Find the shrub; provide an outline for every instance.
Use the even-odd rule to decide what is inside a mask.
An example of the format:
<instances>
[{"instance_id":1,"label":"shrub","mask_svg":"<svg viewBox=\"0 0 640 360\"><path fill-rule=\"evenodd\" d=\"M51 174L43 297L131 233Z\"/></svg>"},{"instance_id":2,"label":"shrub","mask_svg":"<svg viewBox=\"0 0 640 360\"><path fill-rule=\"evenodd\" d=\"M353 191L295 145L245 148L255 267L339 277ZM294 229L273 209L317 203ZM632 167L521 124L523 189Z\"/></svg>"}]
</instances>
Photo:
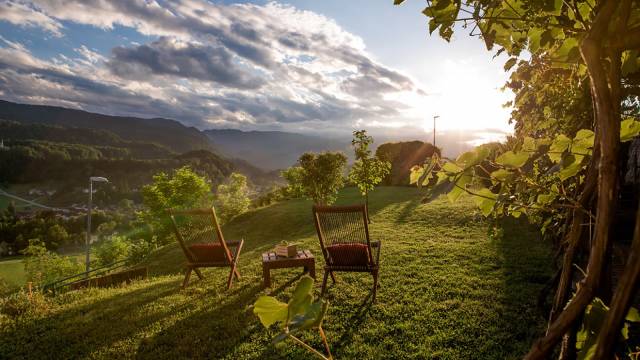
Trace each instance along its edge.
<instances>
[{"instance_id":1,"label":"shrub","mask_svg":"<svg viewBox=\"0 0 640 360\"><path fill-rule=\"evenodd\" d=\"M24 260L25 271L27 276L27 280L32 282L36 285L43 285L54 281L61 278L79 273L84 270L84 265L75 258L62 256L54 253L47 250L43 242L37 239L30 239L28 247L21 252L28 257Z\"/></svg>"},{"instance_id":2,"label":"shrub","mask_svg":"<svg viewBox=\"0 0 640 360\"><path fill-rule=\"evenodd\" d=\"M149 239L139 239L131 242L131 246L129 250L128 265L133 265L137 264L141 262L153 251L157 248L158 244L156 235Z\"/></svg>"},{"instance_id":3,"label":"shrub","mask_svg":"<svg viewBox=\"0 0 640 360\"><path fill-rule=\"evenodd\" d=\"M32 291L31 293L23 289L5 297L0 298L0 314L12 317L18 317L27 314L36 315L44 313L48 311L50 307L49 301L41 291Z\"/></svg>"},{"instance_id":4,"label":"shrub","mask_svg":"<svg viewBox=\"0 0 640 360\"><path fill-rule=\"evenodd\" d=\"M94 249L94 255L100 266L105 266L121 260L125 259L129 256L132 245L126 237L122 236L112 236L100 242Z\"/></svg>"}]
</instances>

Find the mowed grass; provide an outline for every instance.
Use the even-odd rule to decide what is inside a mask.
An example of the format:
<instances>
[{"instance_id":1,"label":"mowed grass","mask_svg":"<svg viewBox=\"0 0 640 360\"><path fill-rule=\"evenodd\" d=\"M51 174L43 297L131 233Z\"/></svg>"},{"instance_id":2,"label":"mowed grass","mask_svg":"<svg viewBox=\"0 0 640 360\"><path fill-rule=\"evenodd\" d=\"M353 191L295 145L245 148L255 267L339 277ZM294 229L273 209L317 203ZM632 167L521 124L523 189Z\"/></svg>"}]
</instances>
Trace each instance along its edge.
<instances>
[{"instance_id":1,"label":"mowed grass","mask_svg":"<svg viewBox=\"0 0 640 360\"><path fill-rule=\"evenodd\" d=\"M339 359L513 359L522 357L535 337L544 331L544 320L535 308L536 295L550 275L551 256L548 245L539 240L535 232L524 225L508 224L501 236L489 237L486 224L477 213L470 199L464 198L453 205L444 200L422 205L417 188L378 188L371 196L372 238L382 240L381 285L376 304L370 302L371 276L364 274L338 274L338 284L330 286L327 296L330 306L324 326L334 357ZM8 358L123 358L166 359L189 358L240 359L310 359L310 353L291 343L276 347L271 344L272 331L266 331L252 312L252 305L259 296L268 292L286 302L302 269L273 271L273 289L263 291L260 254L281 240L294 241L316 253L316 270L321 280L323 263L311 216L310 201L293 200L253 211L237 218L224 229L227 239L244 237L246 244L240 262L241 279L229 292L225 288L227 269L206 269L204 281L195 280L186 290L180 290L182 254L173 244L158 251L148 263L154 277L122 287L71 292L54 299L56 305L42 315L6 320L0 332L0 354ZM361 199L355 189L346 189L340 193L340 204L357 202ZM322 349L317 333L309 332L301 337L317 348Z\"/></svg>"},{"instance_id":2,"label":"mowed grass","mask_svg":"<svg viewBox=\"0 0 640 360\"><path fill-rule=\"evenodd\" d=\"M24 269L24 265L21 257L15 257L8 259L0 260L0 280L4 281L8 285L10 289L17 288L25 284L26 280L26 275Z\"/></svg>"}]
</instances>

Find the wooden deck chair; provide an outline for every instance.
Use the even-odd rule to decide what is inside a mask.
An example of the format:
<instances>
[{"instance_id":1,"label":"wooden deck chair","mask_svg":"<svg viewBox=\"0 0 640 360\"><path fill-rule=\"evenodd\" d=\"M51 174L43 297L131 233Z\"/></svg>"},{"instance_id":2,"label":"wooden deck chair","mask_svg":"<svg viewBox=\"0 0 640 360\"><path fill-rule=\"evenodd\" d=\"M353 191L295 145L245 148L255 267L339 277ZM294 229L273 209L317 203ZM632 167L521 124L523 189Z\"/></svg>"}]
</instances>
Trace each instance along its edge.
<instances>
[{"instance_id":1,"label":"wooden deck chair","mask_svg":"<svg viewBox=\"0 0 640 360\"><path fill-rule=\"evenodd\" d=\"M355 205L351 206L313 206L313 214L316 228L325 262L325 268L321 296L324 294L329 274L335 284L334 272L338 271L349 272L367 272L372 274L374 283L372 297L372 301L375 302L378 284L380 249L381 245L380 241L374 242L370 241L366 205Z\"/></svg>"},{"instance_id":2,"label":"wooden deck chair","mask_svg":"<svg viewBox=\"0 0 640 360\"><path fill-rule=\"evenodd\" d=\"M192 272L196 273L199 278L203 278L200 268L215 267L231 267L227 283L227 290L231 287L234 276L239 279L240 275L237 269L237 265L244 241L225 241L214 207L206 209L196 209L180 211L167 210L172 222L177 240L187 260L185 277L182 285L183 289L188 283Z\"/></svg>"}]
</instances>

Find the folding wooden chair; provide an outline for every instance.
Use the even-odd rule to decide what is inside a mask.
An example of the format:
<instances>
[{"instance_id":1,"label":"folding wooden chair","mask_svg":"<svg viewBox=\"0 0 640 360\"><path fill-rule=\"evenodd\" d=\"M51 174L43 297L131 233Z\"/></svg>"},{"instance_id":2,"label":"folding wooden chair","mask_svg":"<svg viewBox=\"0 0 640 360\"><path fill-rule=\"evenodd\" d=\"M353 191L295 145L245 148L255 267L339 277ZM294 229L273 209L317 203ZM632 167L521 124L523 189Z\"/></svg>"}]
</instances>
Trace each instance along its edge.
<instances>
[{"instance_id":1,"label":"folding wooden chair","mask_svg":"<svg viewBox=\"0 0 640 360\"><path fill-rule=\"evenodd\" d=\"M240 275L237 269L238 260L244 241L225 241L214 208L206 209L196 209L180 211L168 210L173 226L177 240L187 260L185 277L182 285L183 289L188 283L192 272L196 273L199 278L204 279L199 268L216 267L231 267L227 283L227 290L231 287L234 275L239 280Z\"/></svg>"},{"instance_id":2,"label":"folding wooden chair","mask_svg":"<svg viewBox=\"0 0 640 360\"><path fill-rule=\"evenodd\" d=\"M367 272L372 274L374 284L373 288L372 301L375 302L378 285L379 264L381 241L371 242L369 235L366 205L354 205L352 206L313 206L313 212L315 224L326 265L322 285L321 296L325 291L329 274L335 284L336 280L333 273L337 271L350 272Z\"/></svg>"}]
</instances>

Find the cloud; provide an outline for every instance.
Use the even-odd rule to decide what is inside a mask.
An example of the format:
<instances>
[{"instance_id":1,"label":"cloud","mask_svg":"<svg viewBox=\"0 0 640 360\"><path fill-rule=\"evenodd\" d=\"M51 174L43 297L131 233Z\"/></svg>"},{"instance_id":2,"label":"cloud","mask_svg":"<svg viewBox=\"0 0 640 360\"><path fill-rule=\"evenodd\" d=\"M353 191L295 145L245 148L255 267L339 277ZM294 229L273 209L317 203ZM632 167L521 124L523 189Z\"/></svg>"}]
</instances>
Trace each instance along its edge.
<instances>
[{"instance_id":1,"label":"cloud","mask_svg":"<svg viewBox=\"0 0 640 360\"><path fill-rule=\"evenodd\" d=\"M0 2L0 19L22 27L39 27L55 36L62 36L61 31L62 26L61 23L43 13L33 6L29 6L22 3L7 1L9 2Z\"/></svg>"},{"instance_id":2,"label":"cloud","mask_svg":"<svg viewBox=\"0 0 640 360\"><path fill-rule=\"evenodd\" d=\"M80 108L112 114L172 117L188 124L203 128L218 126L252 129L283 129L311 131L333 129L350 129L358 123L394 124L414 121L405 111L413 106L402 99L419 99L426 94L411 77L377 62L367 51L362 39L346 31L331 19L315 13L273 3L262 5L244 4L226 5L193 0L159 2L153 1L41 0L34 4L22 5L26 9L46 17L62 28L62 23L70 22L92 26L109 31L117 31L117 26L129 27L153 38L147 44L127 44L113 48L110 53L102 54L75 43L77 58L63 57L47 60L36 58L27 49L9 46L0 50L0 84L10 90L2 96L16 101L63 102ZM42 21L29 26L51 26Z\"/></svg>"},{"instance_id":3,"label":"cloud","mask_svg":"<svg viewBox=\"0 0 640 360\"><path fill-rule=\"evenodd\" d=\"M248 89L256 89L263 85L265 81L259 77L251 75L246 69L242 69L233 59L232 54L223 47L202 46L183 42L164 37L159 40L147 44L129 48L125 47L117 47L112 50L113 56L108 62L108 66L113 73L123 78L138 79L143 79L153 75L168 75L177 77L211 81L235 88Z\"/></svg>"}]
</instances>

